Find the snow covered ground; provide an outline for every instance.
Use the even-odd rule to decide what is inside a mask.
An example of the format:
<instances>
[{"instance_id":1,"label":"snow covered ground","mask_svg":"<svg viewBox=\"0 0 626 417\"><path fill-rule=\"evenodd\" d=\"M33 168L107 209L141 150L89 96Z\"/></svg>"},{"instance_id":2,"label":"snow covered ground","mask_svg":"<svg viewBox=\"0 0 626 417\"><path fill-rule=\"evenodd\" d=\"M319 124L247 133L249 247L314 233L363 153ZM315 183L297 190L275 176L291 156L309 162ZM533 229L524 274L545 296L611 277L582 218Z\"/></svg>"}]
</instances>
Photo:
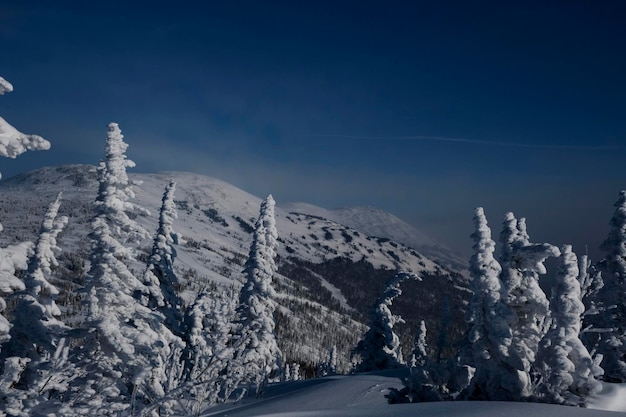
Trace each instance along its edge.
<instances>
[{"instance_id":1,"label":"snow covered ground","mask_svg":"<svg viewBox=\"0 0 626 417\"><path fill-rule=\"evenodd\" d=\"M384 396L390 387L401 388L397 370L377 373L343 376L334 376L303 381L289 382L271 385L263 398L247 398L234 405L223 405L205 412L202 417L245 417L262 416L301 417L319 416L356 417L415 417L446 417L453 416L476 417L606 417L620 415L614 412L626 412L626 384L606 384L606 388L593 403L593 409L583 409L574 407L531 403L485 402L445 402L389 405Z\"/></svg>"}]
</instances>

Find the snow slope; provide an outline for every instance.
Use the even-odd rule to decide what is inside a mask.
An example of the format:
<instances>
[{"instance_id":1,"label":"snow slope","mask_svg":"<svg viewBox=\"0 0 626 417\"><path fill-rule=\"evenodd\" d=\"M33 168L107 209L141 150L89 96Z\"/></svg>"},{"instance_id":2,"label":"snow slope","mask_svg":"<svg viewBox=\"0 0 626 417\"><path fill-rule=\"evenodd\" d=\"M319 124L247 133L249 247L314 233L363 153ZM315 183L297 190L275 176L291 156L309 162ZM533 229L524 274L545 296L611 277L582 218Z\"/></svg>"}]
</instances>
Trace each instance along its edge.
<instances>
[{"instance_id":1,"label":"snow slope","mask_svg":"<svg viewBox=\"0 0 626 417\"><path fill-rule=\"evenodd\" d=\"M242 417L265 416L302 417L316 416L371 417L415 417L447 417L451 416L478 417L607 417L619 415L611 411L596 409L583 409L574 407L531 403L486 402L443 402L408 404L388 404L384 396L390 387L400 388L399 370L375 373L330 377L271 385L264 397L259 399L247 398L237 404L220 406L204 412L203 417ZM604 403L616 411L626 411L626 398L620 390L614 389L600 397L594 406L599 409Z\"/></svg>"},{"instance_id":2,"label":"snow slope","mask_svg":"<svg viewBox=\"0 0 626 417\"><path fill-rule=\"evenodd\" d=\"M288 203L283 206L286 210L294 212L302 212L320 216L361 231L371 236L386 237L415 249L419 252L448 269L459 272L467 276L468 260L462 257L447 247L391 213L372 207L354 207L329 210L304 203Z\"/></svg>"}]
</instances>

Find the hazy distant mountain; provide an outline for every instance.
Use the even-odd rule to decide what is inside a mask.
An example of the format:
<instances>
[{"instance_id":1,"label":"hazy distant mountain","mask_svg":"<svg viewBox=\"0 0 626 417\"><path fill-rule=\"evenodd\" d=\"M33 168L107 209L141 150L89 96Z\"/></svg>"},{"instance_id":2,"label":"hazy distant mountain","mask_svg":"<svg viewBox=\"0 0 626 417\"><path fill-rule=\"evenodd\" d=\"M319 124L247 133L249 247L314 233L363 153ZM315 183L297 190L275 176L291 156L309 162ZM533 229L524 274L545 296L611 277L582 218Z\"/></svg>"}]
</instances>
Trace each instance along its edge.
<instances>
[{"instance_id":1,"label":"hazy distant mountain","mask_svg":"<svg viewBox=\"0 0 626 417\"><path fill-rule=\"evenodd\" d=\"M412 339L411 328L420 319L427 319L431 338L436 339L445 301L450 304L454 323L452 333L459 333L463 327L463 313L466 296L465 279L443 265L455 265L451 252L391 214L372 208L329 210L305 204L281 204L278 195L276 217L279 239L279 272L275 282L278 292L277 331L281 348L288 358L311 366L323 359L332 345L337 345L344 368L349 364L348 354L362 333L367 311L387 280L398 270L416 272L424 281L407 285L403 296L398 298L394 309L408 319L407 327L399 329L406 344ZM182 282L180 290L188 304L200 288L210 285L239 288L243 279L241 271L249 250L252 228L257 217L261 199L218 179L189 173L165 172L153 174L129 174L130 179L142 183L136 190L136 202L152 212L152 216L137 219L150 232L156 231L158 210L165 185L171 180L177 181L175 200L179 217L173 227L186 239L177 249L176 271ZM57 273L58 279L67 281L60 286L65 289L66 311L70 320L80 321L71 303L77 303L74 290L80 287L89 253L88 225L98 185L95 167L83 164L44 168L0 182L0 219L5 229L0 235L2 245L35 238L46 206L60 190L64 194L60 213L70 217L70 223L58 241L64 252L60 257L62 264ZM148 239L137 246L140 253L149 251L152 242ZM132 267L140 272L143 265L138 260Z\"/></svg>"}]
</instances>

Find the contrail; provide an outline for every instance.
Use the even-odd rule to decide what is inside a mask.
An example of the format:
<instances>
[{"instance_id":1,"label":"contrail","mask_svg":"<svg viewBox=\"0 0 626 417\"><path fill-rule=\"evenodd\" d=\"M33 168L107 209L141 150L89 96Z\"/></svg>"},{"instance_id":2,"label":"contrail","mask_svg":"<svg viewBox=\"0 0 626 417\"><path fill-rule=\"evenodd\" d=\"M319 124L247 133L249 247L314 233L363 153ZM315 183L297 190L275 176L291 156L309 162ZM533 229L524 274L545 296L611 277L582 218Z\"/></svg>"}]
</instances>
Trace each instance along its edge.
<instances>
[{"instance_id":1,"label":"contrail","mask_svg":"<svg viewBox=\"0 0 626 417\"><path fill-rule=\"evenodd\" d=\"M422 140L427 141L450 142L463 143L490 146L526 148L540 149L573 150L601 151L620 150L624 149L624 147L616 146L601 146L579 145L540 144L518 143L513 142L493 141L481 140L462 138L417 135L413 136L368 136L354 135L332 134L308 134L300 136L305 137L351 139L374 140Z\"/></svg>"}]
</instances>

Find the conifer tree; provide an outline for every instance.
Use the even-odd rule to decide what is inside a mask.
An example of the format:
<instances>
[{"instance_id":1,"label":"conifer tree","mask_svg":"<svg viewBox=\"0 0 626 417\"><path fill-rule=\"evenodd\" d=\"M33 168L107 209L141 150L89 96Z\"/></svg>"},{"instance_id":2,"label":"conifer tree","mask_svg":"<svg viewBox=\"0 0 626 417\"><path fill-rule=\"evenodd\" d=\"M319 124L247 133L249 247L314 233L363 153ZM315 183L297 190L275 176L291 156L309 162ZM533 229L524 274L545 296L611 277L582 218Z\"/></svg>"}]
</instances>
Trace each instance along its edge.
<instances>
[{"instance_id":1,"label":"conifer tree","mask_svg":"<svg viewBox=\"0 0 626 417\"><path fill-rule=\"evenodd\" d=\"M144 285L132 274L126 262L133 257L133 251L125 245L147 237L147 233L129 214L147 214L146 210L130 201L134 196L133 185L126 173L126 169L135 165L127 158L125 152L127 147L117 123L110 123L108 132L105 158L98 168L99 180L99 189L95 204L95 214L91 221L92 249L90 259L91 266L86 278L85 299L87 314L85 326L87 334L82 344L75 349L74 356L88 374L77 383L73 406L79 412L94 412L103 415L113 415L139 409L154 396L164 391L159 382L151 378L151 370L159 365L159 355L155 355L153 348L160 345L165 350L171 340L171 334L163 324L163 316L141 304L135 297L147 292Z\"/></svg>"},{"instance_id":2,"label":"conifer tree","mask_svg":"<svg viewBox=\"0 0 626 417\"><path fill-rule=\"evenodd\" d=\"M329 350L327 359L324 363L319 364L316 377L322 377L331 375L335 375L337 372L337 350L336 345L332 345L334 346Z\"/></svg>"},{"instance_id":3,"label":"conifer tree","mask_svg":"<svg viewBox=\"0 0 626 417\"><path fill-rule=\"evenodd\" d=\"M280 350L277 344L274 332L275 325L273 315L275 307L273 299L275 293L272 283L273 276L277 269L275 262L278 243L278 234L276 228L274 209L275 203L273 198L270 194L261 204L259 217L256 223L248 259L245 265L244 272L246 279L239 296L239 302L236 312L234 326L234 355L231 366L239 369L231 372L239 372L244 375L244 379L256 385L257 395L261 395L270 377L277 376L280 370Z\"/></svg>"},{"instance_id":4,"label":"conifer tree","mask_svg":"<svg viewBox=\"0 0 626 417\"><path fill-rule=\"evenodd\" d=\"M201 290L194 302L185 312L184 320L186 351L184 355L184 382L181 386L184 390L180 404L184 405L186 414L195 415L208 405L224 402L230 399L231 394L238 388L241 375L225 372L229 361L232 357L232 350L229 345L229 336L231 328L231 320L236 307L231 294L216 290Z\"/></svg>"},{"instance_id":5,"label":"conifer tree","mask_svg":"<svg viewBox=\"0 0 626 417\"><path fill-rule=\"evenodd\" d=\"M390 280L370 311L368 329L353 351L351 355L360 357L360 361L355 368L355 372L366 372L400 367L404 363L399 339L392 329L395 325L405 321L399 316L393 314L390 310L393 300L401 294L400 284L408 278L420 280L416 275L402 272L397 274Z\"/></svg>"},{"instance_id":6,"label":"conifer tree","mask_svg":"<svg viewBox=\"0 0 626 417\"><path fill-rule=\"evenodd\" d=\"M60 291L47 280L52 272L51 268L58 265L54 252L60 250L57 244L57 237L68 222L68 217L57 217L60 204L61 192L56 199L50 204L42 222L38 238L33 255L30 259L28 269L24 277L25 289L15 295L16 305L14 312L15 317L11 331L11 340L4 345L2 357L17 356L29 359L28 371L22 375L22 388L27 389L31 388L36 378L35 372L37 367L44 362L49 361L56 351L59 342L68 328L63 322L58 319L61 313L54 300Z\"/></svg>"},{"instance_id":7,"label":"conifer tree","mask_svg":"<svg viewBox=\"0 0 626 417\"><path fill-rule=\"evenodd\" d=\"M539 395L548 402L584 406L590 396L597 394L601 389L601 383L595 379L603 374L603 370L595 363L579 337L581 328L581 317L584 311L584 306L580 299L580 290L578 261L570 245L566 245L562 248L557 271L556 281L551 300L551 309L553 320L552 326L540 343L540 347L537 356L538 367L542 376L539 388Z\"/></svg>"},{"instance_id":8,"label":"conifer tree","mask_svg":"<svg viewBox=\"0 0 626 417\"><path fill-rule=\"evenodd\" d=\"M174 245L179 244L180 235L173 230L173 221L178 218L174 198L176 183L171 181L166 188L162 200L162 204L159 215L159 225L153 241L153 245L144 276L144 283L149 291L147 295L147 306L161 312L166 319L165 324L176 336L182 336L182 327L181 300L174 287L178 284L178 279L174 271L173 265L177 253Z\"/></svg>"},{"instance_id":9,"label":"conifer tree","mask_svg":"<svg viewBox=\"0 0 626 417\"><path fill-rule=\"evenodd\" d=\"M522 396L532 395L531 368L535 360L535 355L539 342L545 334L549 326L549 302L545 294L539 285L539 275L547 273L543 263L548 257L559 256L559 249L549 244L532 244L526 229L526 223L524 218L517 220L512 213L508 212L505 216L501 237L501 253L500 262L502 269L500 276L503 300L514 313L514 320L511 324L513 340L512 345L523 363L524 367L524 386L522 390Z\"/></svg>"},{"instance_id":10,"label":"conifer tree","mask_svg":"<svg viewBox=\"0 0 626 417\"><path fill-rule=\"evenodd\" d=\"M43 220L34 252L29 261L28 269L24 277L25 289L15 294L13 298L15 303L13 326L10 333L11 339L5 344L0 357L14 373L12 386L6 388L5 395L11 398L13 414L20 410L25 415L34 414L38 406L49 406L40 404L59 400L59 395L67 390L68 383L76 373L67 360L64 334L68 329L63 322L58 319L61 313L55 302L58 289L48 281L47 277L52 273L51 268L58 265L54 252L59 250L55 240L68 221L67 217L57 217L61 194L55 200L50 204ZM19 373L14 372L19 369Z\"/></svg>"},{"instance_id":11,"label":"conifer tree","mask_svg":"<svg viewBox=\"0 0 626 417\"><path fill-rule=\"evenodd\" d=\"M26 269L27 256L32 246L31 242L0 249L0 345L10 339L9 333L11 326L6 318L2 314L6 307L6 303L2 295L11 293L15 291L24 289L24 284L15 275L15 269ZM37 135L26 135L20 132L0 117L0 156L11 158L15 158L28 150L46 150L50 148L50 142ZM13 91L13 86L6 80L0 76L0 95ZM3 227L0 224L0 233Z\"/></svg>"},{"instance_id":12,"label":"conifer tree","mask_svg":"<svg viewBox=\"0 0 626 417\"><path fill-rule=\"evenodd\" d=\"M425 367L428 363L428 359L426 337L426 328L424 320L420 320L419 326L415 338L414 345L409 363L411 367Z\"/></svg>"},{"instance_id":13,"label":"conifer tree","mask_svg":"<svg viewBox=\"0 0 626 417\"><path fill-rule=\"evenodd\" d=\"M519 371L524 369L522 361L512 347L512 336L511 324L515 319L514 313L501 301L501 284L499 278L502 269L494 257L495 243L491 238L491 232L483 210L480 206L475 211L474 219L475 231L472 235L474 242L473 248L475 252L470 261L471 289L473 293L468 306L466 317L468 328L461 356L462 363L475 368L475 372L470 384L463 394L464 398L472 400L519 400L527 382Z\"/></svg>"},{"instance_id":14,"label":"conifer tree","mask_svg":"<svg viewBox=\"0 0 626 417\"><path fill-rule=\"evenodd\" d=\"M612 382L626 382L626 189L620 192L619 198L615 205L616 208L610 222L611 229L607 238L600 247L606 254L605 258L599 263L598 268L602 275L604 286L599 293L599 297L606 309L604 313L593 318L592 321L597 330L602 329L602 333L595 334L602 339L598 342L598 352L603 355L602 367L605 371L605 379Z\"/></svg>"}]
</instances>

